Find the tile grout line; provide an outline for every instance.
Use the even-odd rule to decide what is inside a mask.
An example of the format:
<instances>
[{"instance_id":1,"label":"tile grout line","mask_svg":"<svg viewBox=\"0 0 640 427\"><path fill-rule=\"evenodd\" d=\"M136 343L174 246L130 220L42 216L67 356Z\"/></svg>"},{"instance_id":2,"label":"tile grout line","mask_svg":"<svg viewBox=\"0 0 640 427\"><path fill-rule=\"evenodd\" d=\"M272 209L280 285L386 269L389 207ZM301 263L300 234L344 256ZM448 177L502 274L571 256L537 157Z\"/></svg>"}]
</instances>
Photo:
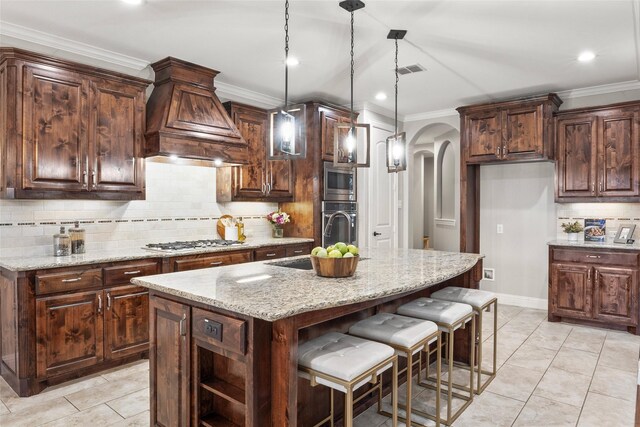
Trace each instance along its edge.
<instances>
[{"instance_id":1,"label":"tile grout line","mask_svg":"<svg viewBox=\"0 0 640 427\"><path fill-rule=\"evenodd\" d=\"M587 393L580 409L580 411L576 425L577 426L580 421L586 402L593 380L595 376L595 372L597 369L602 352L604 348L604 344L606 343L608 333L605 333L605 338L598 354L598 357L591 380L587 389Z\"/></svg>"}]
</instances>

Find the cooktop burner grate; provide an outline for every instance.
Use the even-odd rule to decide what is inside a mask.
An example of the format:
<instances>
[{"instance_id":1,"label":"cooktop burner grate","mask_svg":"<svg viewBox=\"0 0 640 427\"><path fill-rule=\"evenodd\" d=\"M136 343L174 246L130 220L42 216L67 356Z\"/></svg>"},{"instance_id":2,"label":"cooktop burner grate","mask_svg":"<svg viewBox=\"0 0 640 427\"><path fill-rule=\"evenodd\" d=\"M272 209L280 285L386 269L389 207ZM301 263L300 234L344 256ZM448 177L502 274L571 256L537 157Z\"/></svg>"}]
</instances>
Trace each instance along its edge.
<instances>
[{"instance_id":1,"label":"cooktop burner grate","mask_svg":"<svg viewBox=\"0 0 640 427\"><path fill-rule=\"evenodd\" d=\"M214 239L209 240L180 241L161 243L151 243L146 245L145 249L161 251L178 251L185 250L202 249L212 247L224 247L244 244L244 242L228 240Z\"/></svg>"}]
</instances>

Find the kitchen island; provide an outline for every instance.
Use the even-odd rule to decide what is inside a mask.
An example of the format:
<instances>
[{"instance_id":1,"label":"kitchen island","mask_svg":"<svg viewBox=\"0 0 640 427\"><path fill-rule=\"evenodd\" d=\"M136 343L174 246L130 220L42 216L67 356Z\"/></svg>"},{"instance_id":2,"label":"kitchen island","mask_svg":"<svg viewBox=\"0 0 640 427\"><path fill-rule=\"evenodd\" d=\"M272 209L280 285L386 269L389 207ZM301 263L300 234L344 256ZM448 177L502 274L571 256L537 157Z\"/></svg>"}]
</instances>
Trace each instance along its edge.
<instances>
[{"instance_id":1,"label":"kitchen island","mask_svg":"<svg viewBox=\"0 0 640 427\"><path fill-rule=\"evenodd\" d=\"M451 285L477 289L481 277L482 255L403 249L373 249L364 251L356 273L352 278L330 279L317 277L313 271L290 268L282 261L249 264L134 278L132 284L150 288L151 425L215 425L280 426L313 425L327 415L330 405L328 388L311 386L297 375L297 350L299 344L330 331L345 332L352 323L379 312L393 312L401 304ZM468 331L460 330L456 337L457 358L462 360L468 352ZM373 403L373 397L363 399L355 410L356 414ZM336 398L336 413L341 413L341 399Z\"/></svg>"}]
</instances>

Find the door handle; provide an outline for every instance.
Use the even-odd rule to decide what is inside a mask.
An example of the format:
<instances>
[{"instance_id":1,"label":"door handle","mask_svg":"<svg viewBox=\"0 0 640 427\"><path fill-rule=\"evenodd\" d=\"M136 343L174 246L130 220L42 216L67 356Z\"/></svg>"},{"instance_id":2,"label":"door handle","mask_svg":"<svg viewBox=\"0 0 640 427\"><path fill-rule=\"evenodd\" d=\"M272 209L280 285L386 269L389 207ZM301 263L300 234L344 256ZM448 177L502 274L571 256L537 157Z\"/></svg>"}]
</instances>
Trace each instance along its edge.
<instances>
[{"instance_id":1,"label":"door handle","mask_svg":"<svg viewBox=\"0 0 640 427\"><path fill-rule=\"evenodd\" d=\"M186 328L186 314L183 314L183 315L179 322L179 332L180 336L186 336L187 333Z\"/></svg>"},{"instance_id":2,"label":"door handle","mask_svg":"<svg viewBox=\"0 0 640 427\"><path fill-rule=\"evenodd\" d=\"M374 231L373 234L373 236L378 236L382 234L383 233L381 233Z\"/></svg>"},{"instance_id":3,"label":"door handle","mask_svg":"<svg viewBox=\"0 0 640 427\"><path fill-rule=\"evenodd\" d=\"M603 192L603 183L604 182L600 181L599 186L599 192Z\"/></svg>"},{"instance_id":4,"label":"door handle","mask_svg":"<svg viewBox=\"0 0 640 427\"><path fill-rule=\"evenodd\" d=\"M95 189L97 188L96 177L95 169L91 171L91 176L92 188Z\"/></svg>"},{"instance_id":5,"label":"door handle","mask_svg":"<svg viewBox=\"0 0 640 427\"><path fill-rule=\"evenodd\" d=\"M98 295L98 314L101 314L102 312L103 303L102 300L102 296L100 295Z\"/></svg>"},{"instance_id":6,"label":"door handle","mask_svg":"<svg viewBox=\"0 0 640 427\"><path fill-rule=\"evenodd\" d=\"M88 174L86 170L84 172L83 170L82 187L83 189L87 189L87 176Z\"/></svg>"},{"instance_id":7,"label":"door handle","mask_svg":"<svg viewBox=\"0 0 640 427\"><path fill-rule=\"evenodd\" d=\"M106 297L107 295L107 310L110 310L111 308L111 297L110 292L107 292Z\"/></svg>"}]
</instances>

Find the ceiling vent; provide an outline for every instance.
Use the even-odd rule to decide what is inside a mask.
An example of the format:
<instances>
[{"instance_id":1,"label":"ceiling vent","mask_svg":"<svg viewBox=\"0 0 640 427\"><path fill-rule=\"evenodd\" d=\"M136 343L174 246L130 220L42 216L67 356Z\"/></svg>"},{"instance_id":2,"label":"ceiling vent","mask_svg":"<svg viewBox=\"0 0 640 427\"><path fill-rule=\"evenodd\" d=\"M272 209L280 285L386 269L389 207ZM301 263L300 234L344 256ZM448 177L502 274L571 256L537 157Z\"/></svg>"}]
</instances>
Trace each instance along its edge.
<instances>
[{"instance_id":1,"label":"ceiling vent","mask_svg":"<svg viewBox=\"0 0 640 427\"><path fill-rule=\"evenodd\" d=\"M398 72L400 75L404 75L421 72L426 71L425 67L419 64L412 64L414 65L410 65L398 68Z\"/></svg>"}]
</instances>

